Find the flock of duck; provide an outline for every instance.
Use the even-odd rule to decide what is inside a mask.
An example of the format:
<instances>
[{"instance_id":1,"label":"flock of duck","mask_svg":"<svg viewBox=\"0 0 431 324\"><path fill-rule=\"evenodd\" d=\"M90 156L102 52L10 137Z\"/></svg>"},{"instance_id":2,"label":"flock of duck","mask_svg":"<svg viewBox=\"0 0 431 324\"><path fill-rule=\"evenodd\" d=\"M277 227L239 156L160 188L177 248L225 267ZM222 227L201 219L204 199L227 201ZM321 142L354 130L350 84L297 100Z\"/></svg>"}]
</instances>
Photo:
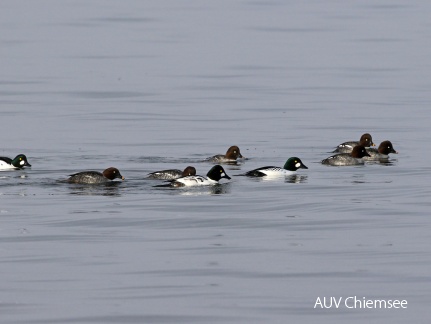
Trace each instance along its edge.
<instances>
[{"instance_id":1,"label":"flock of duck","mask_svg":"<svg viewBox=\"0 0 431 324\"><path fill-rule=\"evenodd\" d=\"M158 185L158 187L183 187L200 186L217 184L222 178L231 179L220 164L225 163L235 163L239 159L244 159L238 146L231 146L226 153L213 156L204 160L205 162L217 163L217 165L213 166L205 176L196 175L196 169L191 166L186 167L183 171L175 169L165 170L149 173L147 177L149 179L167 180L166 184ZM350 141L339 144L333 152L337 154L331 156L321 161L321 164L335 166L347 166L364 164L367 161L380 161L388 160L390 153L398 153L393 147L391 141L384 141L376 148L369 133L365 133L361 137L359 141ZM283 167L267 166L255 169L238 176L259 177L272 177L287 176L295 174L298 169L309 169L298 157L292 157L288 159ZM125 180L117 168L111 167L102 172L92 171L85 171L73 174L65 181L69 183L86 184L100 184L107 183L113 180L118 179ZM0 170L16 170L31 166L24 154L19 154L13 159L5 157L0 157Z\"/></svg>"}]
</instances>

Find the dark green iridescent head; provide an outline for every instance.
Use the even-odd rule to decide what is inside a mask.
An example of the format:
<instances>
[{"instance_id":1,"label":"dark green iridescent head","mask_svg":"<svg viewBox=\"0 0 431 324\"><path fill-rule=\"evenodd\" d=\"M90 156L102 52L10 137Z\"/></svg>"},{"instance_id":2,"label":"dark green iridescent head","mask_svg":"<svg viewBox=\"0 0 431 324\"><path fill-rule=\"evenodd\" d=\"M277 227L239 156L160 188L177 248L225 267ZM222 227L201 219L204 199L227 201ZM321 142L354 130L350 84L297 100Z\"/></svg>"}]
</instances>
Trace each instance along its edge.
<instances>
[{"instance_id":1,"label":"dark green iridescent head","mask_svg":"<svg viewBox=\"0 0 431 324\"><path fill-rule=\"evenodd\" d=\"M31 166L28 162L26 157L24 154L20 154L16 156L11 162L12 165L17 168L21 168L25 166L31 167Z\"/></svg>"},{"instance_id":2,"label":"dark green iridescent head","mask_svg":"<svg viewBox=\"0 0 431 324\"><path fill-rule=\"evenodd\" d=\"M301 160L297 157L290 157L286 162L283 168L290 171L295 171L300 168L307 169L309 168L303 164Z\"/></svg>"}]
</instances>

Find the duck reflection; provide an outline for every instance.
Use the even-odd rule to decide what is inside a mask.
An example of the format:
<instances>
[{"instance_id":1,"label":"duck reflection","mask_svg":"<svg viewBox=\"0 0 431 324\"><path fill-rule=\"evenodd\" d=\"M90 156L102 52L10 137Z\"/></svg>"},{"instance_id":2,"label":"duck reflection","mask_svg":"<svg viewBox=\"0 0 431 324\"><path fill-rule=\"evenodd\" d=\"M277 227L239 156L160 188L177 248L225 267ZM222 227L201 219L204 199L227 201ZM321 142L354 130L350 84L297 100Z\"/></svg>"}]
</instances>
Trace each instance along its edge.
<instances>
[{"instance_id":1,"label":"duck reflection","mask_svg":"<svg viewBox=\"0 0 431 324\"><path fill-rule=\"evenodd\" d=\"M366 161L368 165L369 164L379 164L385 166L394 166L397 161L396 159L388 160L390 159L378 159L380 160L370 161Z\"/></svg>"},{"instance_id":2,"label":"duck reflection","mask_svg":"<svg viewBox=\"0 0 431 324\"><path fill-rule=\"evenodd\" d=\"M210 186L191 187L175 188L171 188L167 189L172 195L190 196L213 195L229 194L231 185L230 183L224 183L222 184L218 184Z\"/></svg>"},{"instance_id":3,"label":"duck reflection","mask_svg":"<svg viewBox=\"0 0 431 324\"><path fill-rule=\"evenodd\" d=\"M94 196L121 196L119 189L121 182L112 182L104 184L85 185L79 184L70 184L69 187L71 195Z\"/></svg>"},{"instance_id":4,"label":"duck reflection","mask_svg":"<svg viewBox=\"0 0 431 324\"><path fill-rule=\"evenodd\" d=\"M285 182L288 183L306 183L307 179L308 179L308 175L302 175L297 174L293 175L285 177Z\"/></svg>"}]
</instances>

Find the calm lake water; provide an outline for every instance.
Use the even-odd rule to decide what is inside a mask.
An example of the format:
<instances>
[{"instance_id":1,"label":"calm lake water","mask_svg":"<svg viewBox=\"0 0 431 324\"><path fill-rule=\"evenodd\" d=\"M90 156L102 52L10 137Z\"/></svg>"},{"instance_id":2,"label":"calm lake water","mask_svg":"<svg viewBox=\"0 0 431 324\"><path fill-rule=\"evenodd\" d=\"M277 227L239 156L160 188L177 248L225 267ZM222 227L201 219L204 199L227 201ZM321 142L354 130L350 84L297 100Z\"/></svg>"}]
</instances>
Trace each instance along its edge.
<instances>
[{"instance_id":1,"label":"calm lake water","mask_svg":"<svg viewBox=\"0 0 431 324\"><path fill-rule=\"evenodd\" d=\"M0 323L430 323L431 275L429 162L431 85L431 3L427 1L308 1L55 1L3 2L0 9L1 44L0 107L2 134L1 157L26 153L32 169L0 173ZM148 172L192 165L204 176L212 165L201 161L206 157L225 152L230 145L238 145L247 160L224 168L233 179L213 188L171 190L153 187L160 182L144 179ZM319 164L339 142L356 139L370 131L376 144L390 139L398 152L387 164L375 163L357 167L329 167ZM408 300L408 309L384 309L314 308L317 298L350 298ZM233 176L264 165L282 166L289 156L298 156L310 169L298 171L297 178L271 181ZM106 187L61 184L69 174L85 170L103 170L110 166L118 167L127 180Z\"/></svg>"}]
</instances>

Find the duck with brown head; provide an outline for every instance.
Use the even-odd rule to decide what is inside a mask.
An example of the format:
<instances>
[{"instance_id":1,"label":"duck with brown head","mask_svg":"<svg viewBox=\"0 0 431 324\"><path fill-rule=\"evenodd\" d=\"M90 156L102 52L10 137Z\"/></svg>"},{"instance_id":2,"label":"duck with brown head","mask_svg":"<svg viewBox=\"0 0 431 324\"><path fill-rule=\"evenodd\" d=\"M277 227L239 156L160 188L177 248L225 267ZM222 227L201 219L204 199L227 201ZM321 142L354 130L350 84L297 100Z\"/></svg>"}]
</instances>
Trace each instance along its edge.
<instances>
[{"instance_id":1,"label":"duck with brown head","mask_svg":"<svg viewBox=\"0 0 431 324\"><path fill-rule=\"evenodd\" d=\"M123 180L125 179L117 168L111 167L103 171L102 173L97 171L85 171L73 174L66 181L70 183L87 184L99 184L108 183L117 178Z\"/></svg>"},{"instance_id":2,"label":"duck with brown head","mask_svg":"<svg viewBox=\"0 0 431 324\"><path fill-rule=\"evenodd\" d=\"M361 137L359 141L348 141L338 145L336 149L332 152L335 153L348 153L352 152L353 148L358 145L365 146L363 147L368 147L375 146L375 145L372 140L372 136L368 133L364 133Z\"/></svg>"},{"instance_id":3,"label":"duck with brown head","mask_svg":"<svg viewBox=\"0 0 431 324\"><path fill-rule=\"evenodd\" d=\"M342 153L331 156L321 161L322 164L334 166L344 166L359 165L364 164L364 160L362 158L365 156L370 156L364 147L360 145L356 145L353 149L351 153Z\"/></svg>"},{"instance_id":4,"label":"duck with brown head","mask_svg":"<svg viewBox=\"0 0 431 324\"><path fill-rule=\"evenodd\" d=\"M188 166L182 171L178 169L171 169L153 172L148 174L147 178L149 179L170 180L176 179L182 177L191 176L196 175L196 170L193 166Z\"/></svg>"},{"instance_id":5,"label":"duck with brown head","mask_svg":"<svg viewBox=\"0 0 431 324\"><path fill-rule=\"evenodd\" d=\"M386 140L387 141L383 141L379 146L378 149L374 148L366 148L367 153L371 156L362 158L366 161L371 161L386 160L390 157L389 156L390 153L397 154L399 153L394 149L392 144L390 141Z\"/></svg>"},{"instance_id":6,"label":"duck with brown head","mask_svg":"<svg viewBox=\"0 0 431 324\"><path fill-rule=\"evenodd\" d=\"M225 155L221 154L215 155L206 159L205 161L217 163L229 163L236 162L238 158L244 158L242 155L238 146L230 146Z\"/></svg>"}]
</instances>

